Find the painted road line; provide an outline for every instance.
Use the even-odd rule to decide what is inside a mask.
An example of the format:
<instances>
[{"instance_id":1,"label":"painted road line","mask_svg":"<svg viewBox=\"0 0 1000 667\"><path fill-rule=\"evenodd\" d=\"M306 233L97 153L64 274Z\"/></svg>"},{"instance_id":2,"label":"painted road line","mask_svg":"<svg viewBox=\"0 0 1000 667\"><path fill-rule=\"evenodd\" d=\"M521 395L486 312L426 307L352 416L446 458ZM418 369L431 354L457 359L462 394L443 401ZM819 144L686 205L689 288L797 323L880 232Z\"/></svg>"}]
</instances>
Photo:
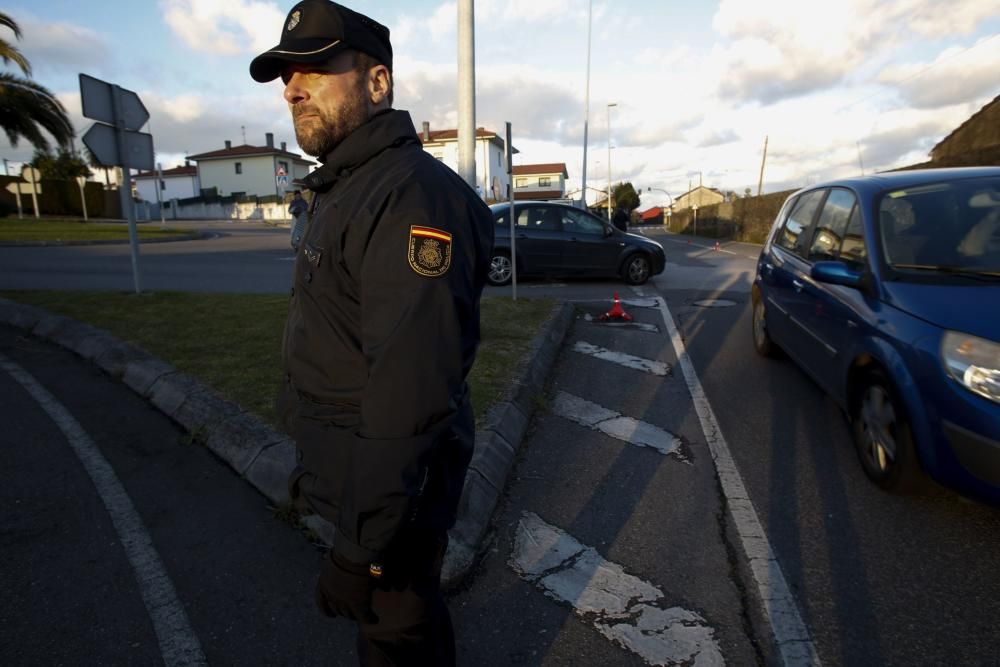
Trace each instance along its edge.
<instances>
[{"instance_id":1,"label":"painted road line","mask_svg":"<svg viewBox=\"0 0 1000 667\"><path fill-rule=\"evenodd\" d=\"M808 630L800 615L797 604L790 590L738 470L689 356L665 300L660 298L661 313L690 393L715 465L728 508L737 529L743 549L754 577L763 606L784 665L790 667L820 666L821 662Z\"/></svg>"},{"instance_id":2,"label":"painted road line","mask_svg":"<svg viewBox=\"0 0 1000 667\"><path fill-rule=\"evenodd\" d=\"M617 352L582 341L578 341L574 345L573 350L579 353L621 365L625 367L660 376L668 376L670 371L669 365L665 363Z\"/></svg>"},{"instance_id":3,"label":"painted road line","mask_svg":"<svg viewBox=\"0 0 1000 667\"><path fill-rule=\"evenodd\" d=\"M0 354L0 366L28 392L56 424L63 433L94 484L111 518L135 575L143 601L158 640L162 658L167 667L199 666L208 664L198 639L192 629L172 583L145 527L131 500L111 466L81 426L55 398L28 373L15 363Z\"/></svg>"},{"instance_id":4,"label":"painted road line","mask_svg":"<svg viewBox=\"0 0 1000 667\"><path fill-rule=\"evenodd\" d=\"M651 424L629 417L563 391L556 394L553 406L554 414L633 445L651 448L665 455L670 455L684 462L689 463L681 450L682 440L665 430Z\"/></svg>"},{"instance_id":5,"label":"painted road line","mask_svg":"<svg viewBox=\"0 0 1000 667\"><path fill-rule=\"evenodd\" d=\"M604 637L638 655L651 665L689 665L697 667L721 667L725 662L713 628L697 613L678 607L668 607L664 593L653 585L625 572L621 566L606 560L594 549L580 543L564 531L548 524L533 513L525 512L518 526L513 552L508 563L520 576L540 589L544 594L560 603L570 604L575 614L590 624Z\"/></svg>"}]
</instances>

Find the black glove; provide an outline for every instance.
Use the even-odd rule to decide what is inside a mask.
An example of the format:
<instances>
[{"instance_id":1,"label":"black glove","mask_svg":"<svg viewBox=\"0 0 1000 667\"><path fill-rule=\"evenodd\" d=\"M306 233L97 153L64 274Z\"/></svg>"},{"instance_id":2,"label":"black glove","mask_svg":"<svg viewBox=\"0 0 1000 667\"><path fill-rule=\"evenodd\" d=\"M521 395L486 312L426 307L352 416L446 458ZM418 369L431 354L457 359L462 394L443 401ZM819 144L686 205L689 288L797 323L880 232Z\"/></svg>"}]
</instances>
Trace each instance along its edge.
<instances>
[{"instance_id":1,"label":"black glove","mask_svg":"<svg viewBox=\"0 0 1000 667\"><path fill-rule=\"evenodd\" d=\"M379 621L371 608L372 594L375 582L369 570L369 566L352 563L338 556L331 550L322 567L316 587L316 605L323 614L330 617L341 616L362 623L371 624Z\"/></svg>"}]
</instances>

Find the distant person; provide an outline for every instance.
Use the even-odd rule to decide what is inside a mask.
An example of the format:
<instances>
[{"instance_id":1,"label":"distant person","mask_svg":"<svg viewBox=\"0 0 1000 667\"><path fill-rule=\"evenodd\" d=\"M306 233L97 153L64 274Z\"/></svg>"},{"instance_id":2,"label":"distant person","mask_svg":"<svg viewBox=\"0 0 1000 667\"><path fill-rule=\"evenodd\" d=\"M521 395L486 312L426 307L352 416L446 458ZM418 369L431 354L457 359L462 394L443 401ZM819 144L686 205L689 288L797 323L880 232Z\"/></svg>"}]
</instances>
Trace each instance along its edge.
<instances>
[{"instance_id":1,"label":"distant person","mask_svg":"<svg viewBox=\"0 0 1000 667\"><path fill-rule=\"evenodd\" d=\"M303 198L300 190L295 190L293 194L293 198L289 205L288 211L292 218L290 237L290 242L293 250L297 251L302 237L305 231L307 223L308 202Z\"/></svg>"},{"instance_id":2,"label":"distant person","mask_svg":"<svg viewBox=\"0 0 1000 667\"><path fill-rule=\"evenodd\" d=\"M281 78L299 146L323 164L301 181L314 195L294 270L294 284L282 343L283 385L278 404L280 418L295 441L299 456L288 487L297 510L321 515L335 525L334 545L323 561L315 593L319 611L358 623L358 658L363 665L455 665L453 626L439 585L442 564L474 445L475 423L467 380L480 339L480 298L489 269L494 223L488 206L455 172L423 150L409 113L393 109L392 49L388 29L370 18L327 0L304 0L293 7L280 27L280 44L252 60L249 73L259 83ZM325 662L341 664L338 656L327 656Z\"/></svg>"},{"instance_id":3,"label":"distant person","mask_svg":"<svg viewBox=\"0 0 1000 667\"><path fill-rule=\"evenodd\" d=\"M628 232L628 215L622 207L616 207L612 219L613 225L624 232Z\"/></svg>"}]
</instances>

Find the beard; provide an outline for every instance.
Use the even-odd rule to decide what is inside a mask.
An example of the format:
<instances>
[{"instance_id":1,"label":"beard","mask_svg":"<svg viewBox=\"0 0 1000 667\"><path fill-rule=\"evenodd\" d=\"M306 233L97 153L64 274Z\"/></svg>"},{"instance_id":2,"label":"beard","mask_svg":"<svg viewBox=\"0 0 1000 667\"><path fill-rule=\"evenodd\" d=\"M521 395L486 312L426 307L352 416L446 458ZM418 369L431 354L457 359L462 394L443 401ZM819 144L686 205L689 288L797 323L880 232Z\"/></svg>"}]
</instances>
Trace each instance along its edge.
<instances>
[{"instance_id":1,"label":"beard","mask_svg":"<svg viewBox=\"0 0 1000 667\"><path fill-rule=\"evenodd\" d=\"M329 154L348 136L368 120L369 116L367 95L364 86L359 84L337 109L330 111L310 106L296 105L292 110L295 133L298 144L307 155L321 158ZM315 114L316 117L299 120L305 114Z\"/></svg>"}]
</instances>

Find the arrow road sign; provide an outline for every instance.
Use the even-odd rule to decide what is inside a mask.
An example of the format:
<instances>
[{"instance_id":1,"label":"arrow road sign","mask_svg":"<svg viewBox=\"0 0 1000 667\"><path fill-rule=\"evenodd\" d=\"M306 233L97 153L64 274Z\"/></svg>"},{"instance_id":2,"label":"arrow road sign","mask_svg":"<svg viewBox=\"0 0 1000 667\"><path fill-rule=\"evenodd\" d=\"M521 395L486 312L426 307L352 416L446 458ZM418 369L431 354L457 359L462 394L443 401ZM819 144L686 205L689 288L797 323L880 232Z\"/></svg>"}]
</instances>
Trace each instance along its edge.
<instances>
[{"instance_id":1,"label":"arrow road sign","mask_svg":"<svg viewBox=\"0 0 1000 667\"><path fill-rule=\"evenodd\" d=\"M154 166L153 138L151 134L129 131L123 133L125 138L124 155L119 152L116 139L116 130L111 125L93 124L83 137L83 142L103 166L115 166L124 164L122 158L126 156L129 167L147 170L152 170Z\"/></svg>"},{"instance_id":2,"label":"arrow road sign","mask_svg":"<svg viewBox=\"0 0 1000 667\"><path fill-rule=\"evenodd\" d=\"M116 87L109 83L80 73L79 77L83 115L88 118L113 125L115 120L113 94ZM138 130L149 120L149 113L136 93L126 89L118 88L121 107L121 119L126 130Z\"/></svg>"},{"instance_id":3,"label":"arrow road sign","mask_svg":"<svg viewBox=\"0 0 1000 667\"><path fill-rule=\"evenodd\" d=\"M42 194L42 186L39 184L34 184L15 181L9 183L6 187L7 191L13 194Z\"/></svg>"}]
</instances>

